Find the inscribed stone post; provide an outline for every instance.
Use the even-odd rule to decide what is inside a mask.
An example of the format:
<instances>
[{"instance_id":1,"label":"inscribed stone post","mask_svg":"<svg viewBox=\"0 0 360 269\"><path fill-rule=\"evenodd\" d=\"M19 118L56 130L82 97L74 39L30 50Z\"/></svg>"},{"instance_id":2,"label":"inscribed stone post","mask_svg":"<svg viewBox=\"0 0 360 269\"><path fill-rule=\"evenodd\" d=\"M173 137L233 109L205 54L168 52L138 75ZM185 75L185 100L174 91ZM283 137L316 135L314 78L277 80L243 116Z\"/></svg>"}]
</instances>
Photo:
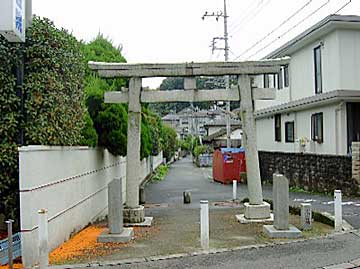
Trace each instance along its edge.
<instances>
[{"instance_id":1,"label":"inscribed stone post","mask_svg":"<svg viewBox=\"0 0 360 269\"><path fill-rule=\"evenodd\" d=\"M302 230L310 230L312 227L312 211L311 204L307 203L301 203L301 226Z\"/></svg>"},{"instance_id":2,"label":"inscribed stone post","mask_svg":"<svg viewBox=\"0 0 360 269\"><path fill-rule=\"evenodd\" d=\"M288 179L284 175L278 174L273 174L273 199L274 221L274 225L264 225L263 228L264 233L271 238L296 238L301 237L301 231L294 226L289 224L289 186Z\"/></svg>"},{"instance_id":3,"label":"inscribed stone post","mask_svg":"<svg viewBox=\"0 0 360 269\"><path fill-rule=\"evenodd\" d=\"M133 237L133 228L123 228L123 212L122 189L122 179L118 178L114 178L108 185L108 223L109 231L106 230L98 236L97 241L101 243L124 243L130 241Z\"/></svg>"},{"instance_id":4,"label":"inscribed stone post","mask_svg":"<svg viewBox=\"0 0 360 269\"><path fill-rule=\"evenodd\" d=\"M289 229L289 186L288 179L284 175L278 174L273 174L273 208L274 214L274 227L279 230L285 230Z\"/></svg>"},{"instance_id":5,"label":"inscribed stone post","mask_svg":"<svg viewBox=\"0 0 360 269\"><path fill-rule=\"evenodd\" d=\"M360 186L360 142L352 142L352 178L354 178L359 184Z\"/></svg>"},{"instance_id":6,"label":"inscribed stone post","mask_svg":"<svg viewBox=\"0 0 360 269\"><path fill-rule=\"evenodd\" d=\"M109 233L112 234L119 234L123 232L123 215L122 192L122 182L120 178L114 178L108 185L108 217Z\"/></svg>"}]
</instances>

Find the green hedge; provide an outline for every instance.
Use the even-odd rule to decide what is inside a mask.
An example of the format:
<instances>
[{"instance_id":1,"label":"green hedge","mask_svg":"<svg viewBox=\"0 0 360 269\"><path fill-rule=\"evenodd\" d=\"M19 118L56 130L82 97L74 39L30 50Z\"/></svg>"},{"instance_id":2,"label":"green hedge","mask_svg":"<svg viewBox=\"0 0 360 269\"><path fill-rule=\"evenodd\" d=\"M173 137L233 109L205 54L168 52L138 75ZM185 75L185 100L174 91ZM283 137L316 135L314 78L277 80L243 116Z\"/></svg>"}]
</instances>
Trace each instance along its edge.
<instances>
[{"instance_id":1,"label":"green hedge","mask_svg":"<svg viewBox=\"0 0 360 269\"><path fill-rule=\"evenodd\" d=\"M25 44L16 44L8 43L4 38L0 37L0 136L0 194L1 198L0 205L0 211L8 218L18 219L19 202L18 197L18 137L20 127L24 129L25 144L68 145L79 144L82 138L81 132L84 124L85 110L83 104L83 96L82 85L84 73L84 64L81 52L81 45L73 36L63 29L57 29L50 20L34 17L33 24L27 31ZM25 95L25 117L23 122L19 116L19 108L20 102L15 85L15 69L23 54L25 65L25 77L23 87Z\"/></svg>"}]
</instances>

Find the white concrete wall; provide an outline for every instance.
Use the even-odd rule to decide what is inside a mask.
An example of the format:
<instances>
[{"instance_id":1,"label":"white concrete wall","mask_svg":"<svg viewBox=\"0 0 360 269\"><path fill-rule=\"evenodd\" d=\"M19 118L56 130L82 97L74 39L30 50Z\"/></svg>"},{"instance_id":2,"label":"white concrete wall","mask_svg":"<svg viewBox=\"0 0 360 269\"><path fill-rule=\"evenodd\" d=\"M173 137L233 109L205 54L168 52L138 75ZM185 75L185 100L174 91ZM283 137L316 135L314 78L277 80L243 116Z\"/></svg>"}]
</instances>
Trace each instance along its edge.
<instances>
[{"instance_id":1,"label":"white concrete wall","mask_svg":"<svg viewBox=\"0 0 360 269\"><path fill-rule=\"evenodd\" d=\"M340 88L345 89L360 90L360 36L360 31L348 30L343 30L338 32L339 48L339 57L340 61L338 70L340 73Z\"/></svg>"},{"instance_id":2,"label":"white concrete wall","mask_svg":"<svg viewBox=\"0 0 360 269\"><path fill-rule=\"evenodd\" d=\"M36 263L38 255L37 250L37 232L38 218L37 211L45 207L48 211L49 223L49 244L51 250L55 248L68 239L71 233L78 231L89 223L102 218L107 214L107 184L115 177L123 177L123 200L126 200L126 157L113 157L107 150L84 147L60 147L28 146L19 148L19 156L20 168L19 172L20 186L20 205L22 240L22 259L25 267L31 267ZM150 158L142 160L142 177L147 176L151 171ZM159 161L162 157L162 153L155 157L154 169L159 165Z\"/></svg>"},{"instance_id":3,"label":"white concrete wall","mask_svg":"<svg viewBox=\"0 0 360 269\"><path fill-rule=\"evenodd\" d=\"M242 131L241 129L237 129L232 131L230 136L232 140L241 140L242 138ZM223 134L225 135L215 138L215 140L226 140L227 138L226 134Z\"/></svg>"},{"instance_id":4,"label":"white concrete wall","mask_svg":"<svg viewBox=\"0 0 360 269\"><path fill-rule=\"evenodd\" d=\"M219 131L226 126L211 126L213 127L208 127L208 136L209 136Z\"/></svg>"},{"instance_id":5,"label":"white concrete wall","mask_svg":"<svg viewBox=\"0 0 360 269\"><path fill-rule=\"evenodd\" d=\"M360 32L352 31L339 30L333 32L306 46L291 55L291 61L289 67L289 76L290 88L285 88L277 91L276 99L272 101L256 101L255 106L257 110L315 95L314 49L321 44L322 68L323 93L340 89L354 89L354 87L349 88L349 86L359 85L359 69L355 67L360 63L360 53L358 52L360 37ZM342 77L346 77L346 83L344 83ZM346 63L351 59L351 64ZM347 79L350 75L351 79Z\"/></svg>"},{"instance_id":6,"label":"white concrete wall","mask_svg":"<svg viewBox=\"0 0 360 269\"><path fill-rule=\"evenodd\" d=\"M347 132L346 127L346 108L344 104L332 105L296 112L281 114L281 142L275 142L274 117L269 117L257 119L257 136L258 150L269 151L292 152L304 152L322 154L332 154L345 155L347 154L346 143ZM324 142L320 144L311 140L311 114L323 112L323 128ZM285 143L285 122L294 120L294 127L295 143ZM300 147L298 140L301 138L307 138L309 141L304 148Z\"/></svg>"}]
</instances>

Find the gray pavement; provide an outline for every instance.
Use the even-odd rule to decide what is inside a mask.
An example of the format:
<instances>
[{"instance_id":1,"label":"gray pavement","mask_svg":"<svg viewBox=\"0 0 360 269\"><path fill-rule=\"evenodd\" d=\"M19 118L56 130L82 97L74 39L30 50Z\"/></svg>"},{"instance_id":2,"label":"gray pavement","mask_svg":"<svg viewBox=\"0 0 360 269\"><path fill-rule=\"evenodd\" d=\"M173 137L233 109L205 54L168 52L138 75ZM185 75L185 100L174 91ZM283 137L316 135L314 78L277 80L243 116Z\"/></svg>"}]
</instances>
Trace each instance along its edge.
<instances>
[{"instance_id":1,"label":"gray pavement","mask_svg":"<svg viewBox=\"0 0 360 269\"><path fill-rule=\"evenodd\" d=\"M131 268L258 268L325 268L329 269L360 268L360 231L356 230L314 239L300 240L292 242L276 241L269 242L261 240L257 242L256 238L245 247L240 246L217 250L212 253L197 253L198 249L191 244L187 246L188 241L180 239L188 235L197 237L198 233L191 235L189 227L199 221L192 212L198 212L200 200L204 199L209 200L210 207L213 215L221 221L220 215L226 206L233 207L228 213L232 214L242 207L232 203L221 203L232 199L232 186L215 183L212 179L212 168L198 168L193 165L190 158L185 158L171 165L166 179L160 182L153 182L146 186L146 215L152 215L165 232L161 234L169 234L178 240L166 241L158 234L154 238L162 244L151 243L151 251L155 256L151 257L141 253L141 243L144 249L148 248L143 241L130 247L128 251L140 254L139 258L131 258L124 260L125 249L111 257L105 257L98 262L87 264L56 267L61 269L68 268ZM333 213L332 197L321 195L315 195L300 193L290 193L290 199L294 205L305 201L310 202L316 210ZM360 206L360 199L344 199L343 209L346 220L356 228L360 228ZM183 254L160 256L161 248L167 249L167 253L172 253L171 248L178 249L177 245L184 247ZM188 205L183 204L183 190L190 190L192 194L192 203ZM240 200L248 196L246 185L238 185L238 196ZM272 186L264 186L263 190L265 198L272 198ZM174 231L174 226L168 227L172 233L167 232L167 226L175 221L179 226ZM246 240L245 236L241 234L236 239ZM224 233L223 240L228 240ZM240 233L243 229L235 229ZM220 202L221 206L215 206ZM186 233L183 232L185 226Z\"/></svg>"},{"instance_id":2,"label":"gray pavement","mask_svg":"<svg viewBox=\"0 0 360 269\"><path fill-rule=\"evenodd\" d=\"M257 248L256 247L205 255L191 255L180 258L166 259L160 260L139 262L130 264L118 264L116 268L210 268L254 268L258 269L267 268L329 268L336 268L340 269L349 268L358 268L360 255L360 236L354 233L348 233L330 236L326 238L301 241L293 243L279 244Z\"/></svg>"},{"instance_id":3,"label":"gray pavement","mask_svg":"<svg viewBox=\"0 0 360 269\"><path fill-rule=\"evenodd\" d=\"M173 206L187 208L198 208L200 200L204 199L214 202L232 200L232 185L225 185L212 181L212 168L197 168L192 162L191 158L187 157L174 163L170 167L169 172L165 180L149 184L146 188L146 202L152 204L166 204L169 208ZM294 205L298 205L304 201L311 203L314 209L322 212L324 211L333 214L334 208L333 201L333 197L324 195L319 195L303 193L290 192L290 202ZM356 198L343 198L343 213L344 219L348 221L355 229L360 229L360 197ZM237 191L239 200L248 197L247 186L239 183ZM192 194L192 203L189 205L183 205L182 201L183 197L183 191L190 190ZM272 185L263 185L263 192L264 198L272 199Z\"/></svg>"}]
</instances>

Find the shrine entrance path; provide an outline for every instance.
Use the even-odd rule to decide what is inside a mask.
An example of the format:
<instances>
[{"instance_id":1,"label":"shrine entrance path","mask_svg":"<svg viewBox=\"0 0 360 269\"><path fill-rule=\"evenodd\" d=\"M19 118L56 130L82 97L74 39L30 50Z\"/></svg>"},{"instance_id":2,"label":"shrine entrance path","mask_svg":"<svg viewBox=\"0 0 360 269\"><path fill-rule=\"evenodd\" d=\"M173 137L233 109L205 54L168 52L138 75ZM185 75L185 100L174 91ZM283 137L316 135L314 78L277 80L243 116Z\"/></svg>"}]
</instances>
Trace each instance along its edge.
<instances>
[{"instance_id":1,"label":"shrine entrance path","mask_svg":"<svg viewBox=\"0 0 360 269\"><path fill-rule=\"evenodd\" d=\"M194 165L190 156L185 158L174 163L170 166L169 172L164 181L149 184L146 188L146 202L150 205L163 207L189 209L198 209L200 200L204 199L209 201L209 207L215 209L219 206L213 206L217 202L230 201L232 198L232 185L223 185L212 180L212 168L199 168ZM324 195L306 193L290 192L290 203L293 205L299 205L305 202L311 203L314 210L334 214L333 197ZM356 229L360 229L360 197L355 198L343 198L343 211L344 219ZM237 194L240 201L248 196L247 186L243 184L238 184ZM192 197L192 203L189 205L183 205L183 191L190 190ZM265 199L272 199L272 185L263 185L263 194Z\"/></svg>"}]
</instances>

